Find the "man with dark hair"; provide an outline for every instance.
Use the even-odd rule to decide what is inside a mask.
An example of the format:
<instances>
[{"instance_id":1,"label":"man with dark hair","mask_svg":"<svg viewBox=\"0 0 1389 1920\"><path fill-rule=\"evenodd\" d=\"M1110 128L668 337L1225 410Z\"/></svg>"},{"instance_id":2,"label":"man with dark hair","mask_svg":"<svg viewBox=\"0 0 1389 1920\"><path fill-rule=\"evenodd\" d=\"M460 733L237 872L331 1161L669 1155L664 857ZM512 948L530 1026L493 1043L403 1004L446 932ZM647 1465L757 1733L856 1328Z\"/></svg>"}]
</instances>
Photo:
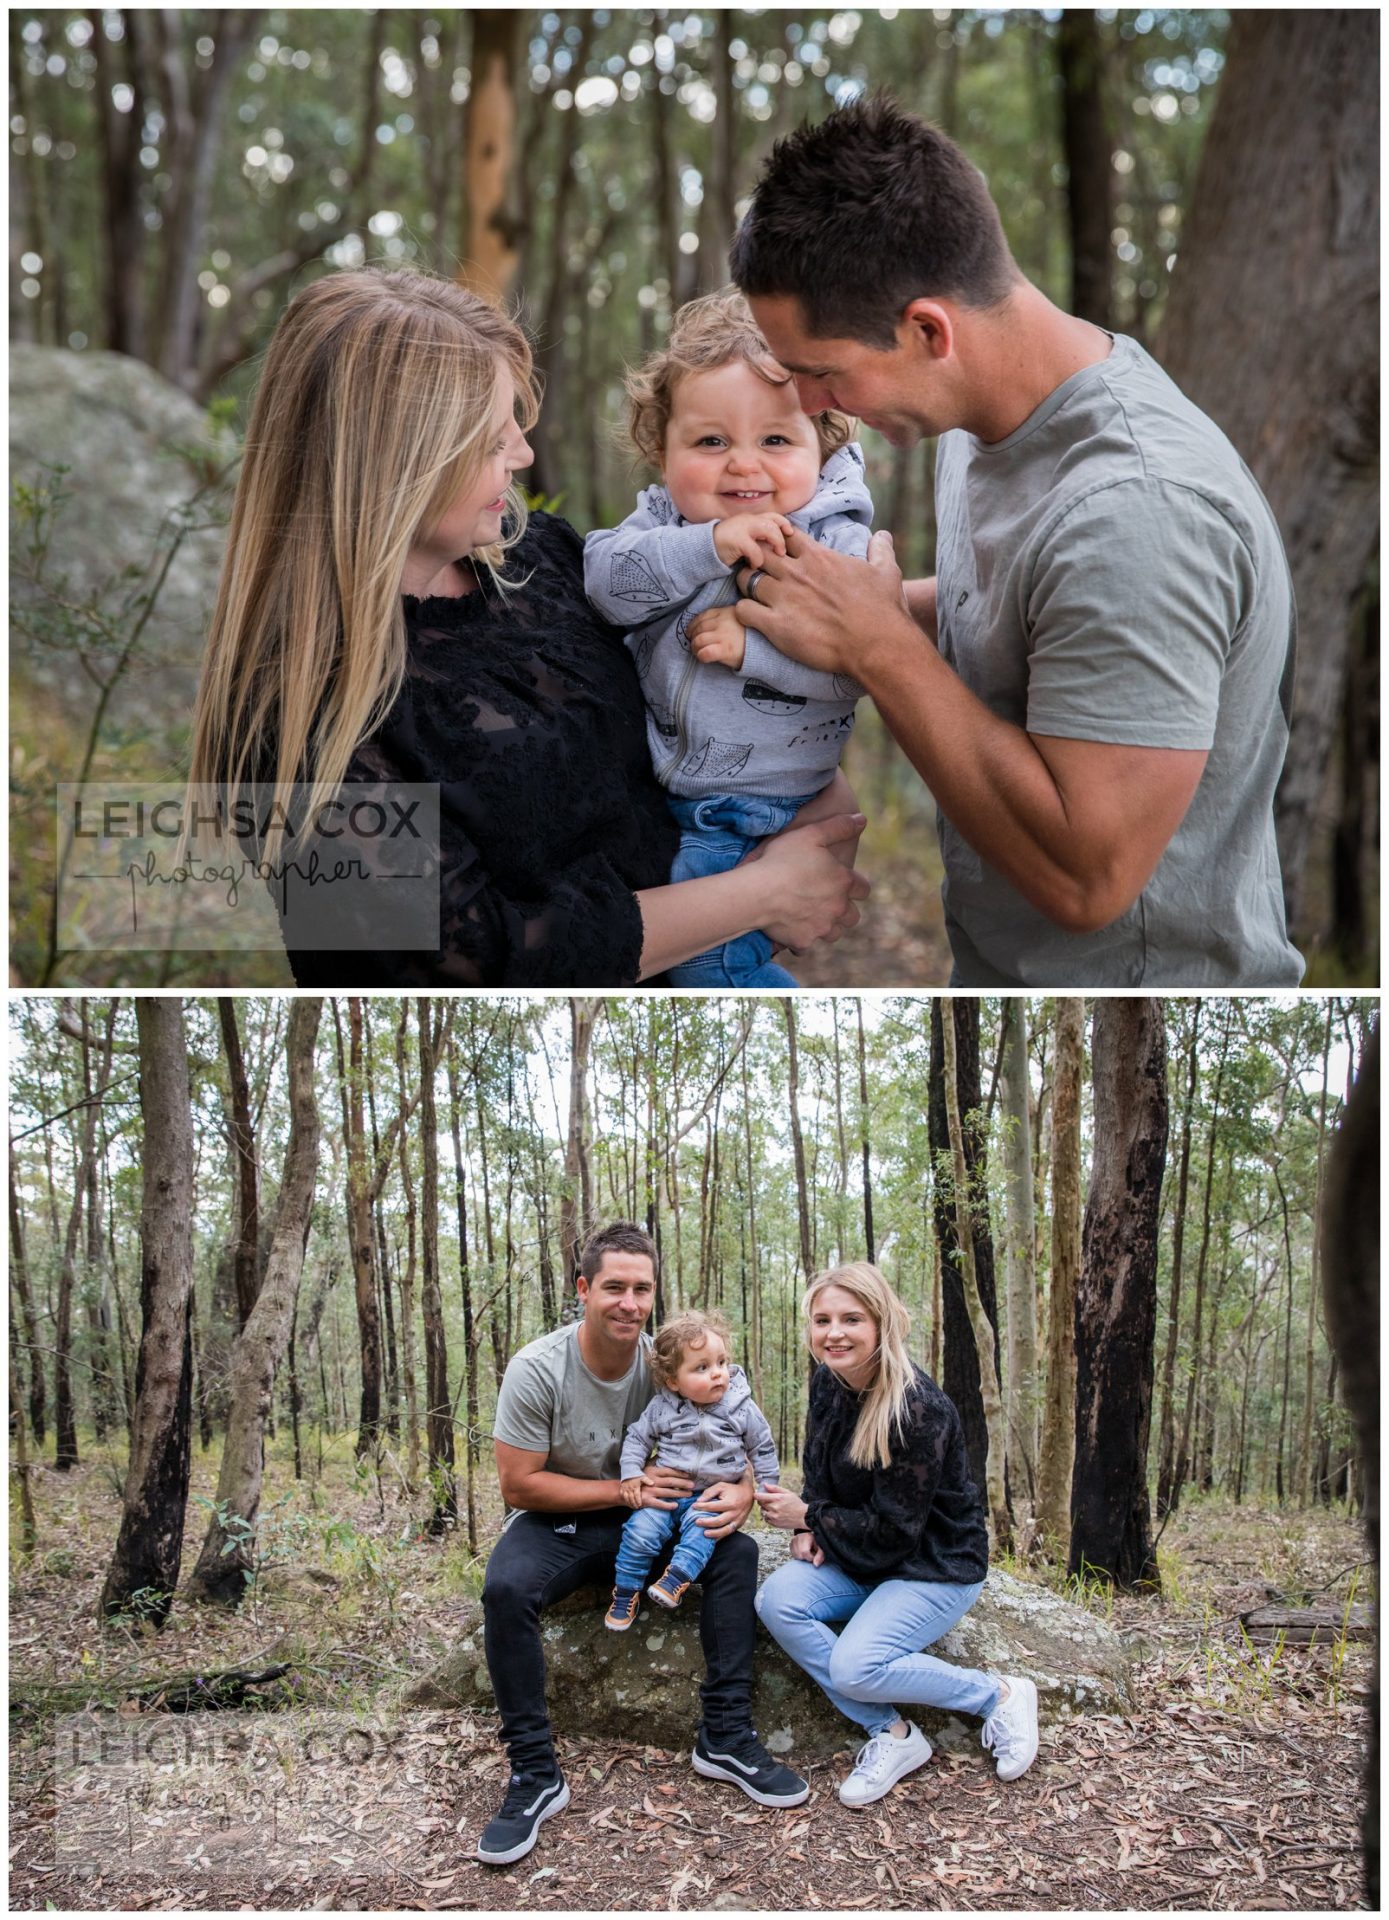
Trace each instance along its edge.
<instances>
[{"instance_id":1,"label":"man with dark hair","mask_svg":"<svg viewBox=\"0 0 1389 1920\"><path fill-rule=\"evenodd\" d=\"M493 1433L501 1491L512 1512L489 1558L483 1594L486 1657L511 1762L511 1776L501 1808L482 1834L477 1856L487 1864L506 1865L530 1853L542 1822L568 1805L569 1790L556 1760L545 1700L545 1667L539 1625L541 1609L582 1586L611 1587L623 1522L636 1505L668 1511L695 1489L691 1478L668 1469L647 1468L632 1506L624 1505L618 1466L624 1433L653 1397L645 1326L655 1300L655 1248L648 1234L628 1222L596 1231L582 1250L577 1286L583 1318L527 1343L509 1362L498 1399ZM691 1760L697 1774L734 1783L761 1806L794 1807L809 1797L808 1784L761 1748L751 1724L751 1694L758 1556L755 1543L740 1531L753 1503L751 1474L707 1489L698 1504L716 1547L699 1580L703 1593L700 1626L707 1675L701 1687L702 1719Z\"/></svg>"},{"instance_id":2,"label":"man with dark hair","mask_svg":"<svg viewBox=\"0 0 1389 1920\"><path fill-rule=\"evenodd\" d=\"M887 534L876 535L867 563L795 539L748 577L737 613L793 658L863 683L937 801L955 985L996 987L1297 985L1303 965L1287 934L1271 805L1288 738L1295 618L1288 566L1269 506L1231 445L1136 343L1060 311L1015 268L982 176L951 141L881 97L842 109L775 145L733 246L732 269L774 354L795 376L803 407L854 413L899 448L938 434L936 577L903 585Z\"/></svg>"}]
</instances>

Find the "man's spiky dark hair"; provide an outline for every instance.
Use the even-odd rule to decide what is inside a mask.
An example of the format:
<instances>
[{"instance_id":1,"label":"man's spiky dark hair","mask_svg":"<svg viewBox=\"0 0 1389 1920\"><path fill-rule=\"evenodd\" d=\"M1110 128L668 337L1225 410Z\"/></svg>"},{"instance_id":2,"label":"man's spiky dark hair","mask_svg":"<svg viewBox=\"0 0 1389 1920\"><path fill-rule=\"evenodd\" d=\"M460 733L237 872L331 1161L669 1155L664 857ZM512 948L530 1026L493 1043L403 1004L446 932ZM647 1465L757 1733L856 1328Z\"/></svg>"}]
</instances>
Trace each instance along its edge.
<instances>
[{"instance_id":1,"label":"man's spiky dark hair","mask_svg":"<svg viewBox=\"0 0 1389 1920\"><path fill-rule=\"evenodd\" d=\"M884 349L894 344L896 324L905 306L916 296L949 297L976 308L996 305L1018 280L995 206L979 171L955 143L881 93L836 110L816 126L806 124L774 145L731 249L731 276L747 296L793 295L810 333L823 338L852 338Z\"/></svg>"}]
</instances>

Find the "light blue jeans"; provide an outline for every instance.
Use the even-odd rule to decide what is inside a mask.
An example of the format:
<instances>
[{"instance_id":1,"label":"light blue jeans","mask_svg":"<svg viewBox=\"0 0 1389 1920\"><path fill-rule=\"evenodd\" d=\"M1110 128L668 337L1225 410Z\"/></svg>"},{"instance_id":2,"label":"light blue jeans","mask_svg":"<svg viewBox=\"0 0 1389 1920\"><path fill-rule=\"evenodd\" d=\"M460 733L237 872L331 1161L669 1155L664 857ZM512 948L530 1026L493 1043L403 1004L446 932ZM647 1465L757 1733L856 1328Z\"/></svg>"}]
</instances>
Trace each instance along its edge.
<instances>
[{"instance_id":1,"label":"light blue jeans","mask_svg":"<svg viewBox=\"0 0 1389 1920\"><path fill-rule=\"evenodd\" d=\"M681 843L671 870L672 883L729 871L762 840L788 826L812 795L790 798L750 795L713 795L692 799L672 796L670 806L681 831ZM772 944L764 932L752 931L668 970L669 984L684 987L796 987L794 977L772 962Z\"/></svg>"},{"instance_id":2,"label":"light blue jeans","mask_svg":"<svg viewBox=\"0 0 1389 1920\"><path fill-rule=\"evenodd\" d=\"M983 1672L954 1666L923 1652L964 1616L982 1591L983 1582L963 1585L892 1579L876 1585L863 1584L829 1561L819 1568L793 1559L775 1570L756 1595L756 1612L777 1643L819 1684L834 1706L871 1735L885 1731L899 1716L898 1709L921 1705L987 1717L998 1700L999 1680ZM838 1634L830 1630L829 1621L846 1623Z\"/></svg>"},{"instance_id":3,"label":"light blue jeans","mask_svg":"<svg viewBox=\"0 0 1389 1920\"><path fill-rule=\"evenodd\" d=\"M622 1591L638 1591L645 1586L654 1563L673 1534L678 1537L669 1564L683 1578L697 1581L717 1545L706 1533L692 1510L703 1492L697 1492L679 1501L673 1510L645 1508L633 1511L624 1523L616 1558L616 1587Z\"/></svg>"}]
</instances>

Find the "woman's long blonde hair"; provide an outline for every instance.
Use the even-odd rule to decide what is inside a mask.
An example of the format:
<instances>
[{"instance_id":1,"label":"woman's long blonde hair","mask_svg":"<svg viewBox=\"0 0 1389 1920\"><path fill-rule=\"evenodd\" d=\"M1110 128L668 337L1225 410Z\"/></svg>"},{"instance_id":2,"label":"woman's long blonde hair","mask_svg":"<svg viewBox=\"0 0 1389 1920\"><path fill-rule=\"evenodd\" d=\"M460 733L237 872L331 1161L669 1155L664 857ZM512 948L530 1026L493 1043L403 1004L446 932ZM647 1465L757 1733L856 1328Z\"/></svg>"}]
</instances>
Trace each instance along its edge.
<instances>
[{"instance_id":1,"label":"woman's long blonde hair","mask_svg":"<svg viewBox=\"0 0 1389 1920\"><path fill-rule=\"evenodd\" d=\"M911 1321L905 1307L877 1267L867 1262L853 1262L815 1275L804 1297L803 1306L808 1341L811 1315L817 1295L830 1286L838 1287L853 1295L874 1320L878 1334L875 1375L863 1398L849 1450L850 1461L865 1469L889 1464L893 1437L903 1429L908 1391L914 1375L907 1344Z\"/></svg>"},{"instance_id":2,"label":"woman's long blonde hair","mask_svg":"<svg viewBox=\"0 0 1389 1920\"><path fill-rule=\"evenodd\" d=\"M383 719L400 688L407 653L400 584L411 546L476 478L485 462L500 379L512 375L522 428L531 426L539 406L530 348L519 327L483 299L446 279L416 270L369 269L328 274L301 291L283 312L267 351L250 422L194 718L190 784L270 792L281 806L294 782L312 782L316 803L337 793L354 750ZM525 528L525 501L512 487L504 537L474 556L494 571Z\"/></svg>"}]
</instances>

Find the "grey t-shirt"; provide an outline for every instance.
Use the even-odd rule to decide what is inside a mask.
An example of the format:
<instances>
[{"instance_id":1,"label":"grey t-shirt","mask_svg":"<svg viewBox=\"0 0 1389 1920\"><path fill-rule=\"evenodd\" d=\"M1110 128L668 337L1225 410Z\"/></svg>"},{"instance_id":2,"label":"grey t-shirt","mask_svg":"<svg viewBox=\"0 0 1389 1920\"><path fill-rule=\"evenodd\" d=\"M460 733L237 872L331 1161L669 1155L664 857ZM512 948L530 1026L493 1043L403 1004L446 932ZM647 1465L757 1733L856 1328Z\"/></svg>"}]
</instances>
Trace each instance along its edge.
<instances>
[{"instance_id":1,"label":"grey t-shirt","mask_svg":"<svg viewBox=\"0 0 1389 1920\"><path fill-rule=\"evenodd\" d=\"M1030 904L940 816L946 916L958 985L988 987L1283 986L1300 982L1303 962L1287 936L1271 803L1287 746L1295 625L1291 580L1277 527L1258 486L1226 438L1132 339L1116 335L1110 356L1065 380L1007 439L989 445L960 430L941 436L936 467L938 618L941 655L993 713L1036 734L1138 746L1209 750L1209 758L1189 810L1137 902L1113 924L1094 933L1067 933Z\"/></svg>"},{"instance_id":2,"label":"grey t-shirt","mask_svg":"<svg viewBox=\"0 0 1389 1920\"><path fill-rule=\"evenodd\" d=\"M498 1396L493 1433L501 1442L534 1452L546 1452L548 1469L581 1479L618 1479L621 1447L627 1426L645 1410L654 1390L646 1358L651 1338L643 1333L631 1369L621 1380L611 1382L600 1379L585 1366L579 1348L577 1321L534 1339L518 1351L508 1363Z\"/></svg>"}]
</instances>

